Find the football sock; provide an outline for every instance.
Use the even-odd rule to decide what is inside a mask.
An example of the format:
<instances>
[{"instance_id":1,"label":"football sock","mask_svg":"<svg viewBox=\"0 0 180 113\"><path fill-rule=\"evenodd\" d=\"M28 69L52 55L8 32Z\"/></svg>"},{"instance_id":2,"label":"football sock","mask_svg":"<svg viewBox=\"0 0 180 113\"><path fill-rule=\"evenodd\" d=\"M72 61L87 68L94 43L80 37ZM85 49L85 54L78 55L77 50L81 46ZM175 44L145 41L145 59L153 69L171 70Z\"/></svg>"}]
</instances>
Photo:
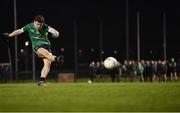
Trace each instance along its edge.
<instances>
[{"instance_id":1,"label":"football sock","mask_svg":"<svg viewBox=\"0 0 180 113\"><path fill-rule=\"evenodd\" d=\"M65 63L64 62L64 57L61 55L57 57L55 57L55 62L57 62L61 64Z\"/></svg>"},{"instance_id":2,"label":"football sock","mask_svg":"<svg viewBox=\"0 0 180 113\"><path fill-rule=\"evenodd\" d=\"M45 81L45 79L46 78L42 77L41 76L40 81Z\"/></svg>"},{"instance_id":3,"label":"football sock","mask_svg":"<svg viewBox=\"0 0 180 113\"><path fill-rule=\"evenodd\" d=\"M59 59L56 55L55 60L55 62L58 62Z\"/></svg>"}]
</instances>

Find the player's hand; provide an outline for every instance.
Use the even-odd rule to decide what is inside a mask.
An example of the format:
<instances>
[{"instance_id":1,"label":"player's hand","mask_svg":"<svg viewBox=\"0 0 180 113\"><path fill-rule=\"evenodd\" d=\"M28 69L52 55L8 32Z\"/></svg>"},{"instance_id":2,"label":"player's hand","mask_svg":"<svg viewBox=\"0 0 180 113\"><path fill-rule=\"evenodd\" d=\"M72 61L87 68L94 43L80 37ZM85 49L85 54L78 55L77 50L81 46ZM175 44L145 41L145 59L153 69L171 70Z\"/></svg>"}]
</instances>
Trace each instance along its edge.
<instances>
[{"instance_id":1,"label":"player's hand","mask_svg":"<svg viewBox=\"0 0 180 113\"><path fill-rule=\"evenodd\" d=\"M59 36L58 35L54 35L52 34L53 39L54 38L58 38Z\"/></svg>"},{"instance_id":2,"label":"player's hand","mask_svg":"<svg viewBox=\"0 0 180 113\"><path fill-rule=\"evenodd\" d=\"M4 33L2 34L6 37L10 37L9 34L10 33Z\"/></svg>"},{"instance_id":3,"label":"player's hand","mask_svg":"<svg viewBox=\"0 0 180 113\"><path fill-rule=\"evenodd\" d=\"M9 33L3 33L4 38L2 39L7 43L9 43L9 38L10 40L9 35Z\"/></svg>"}]
</instances>

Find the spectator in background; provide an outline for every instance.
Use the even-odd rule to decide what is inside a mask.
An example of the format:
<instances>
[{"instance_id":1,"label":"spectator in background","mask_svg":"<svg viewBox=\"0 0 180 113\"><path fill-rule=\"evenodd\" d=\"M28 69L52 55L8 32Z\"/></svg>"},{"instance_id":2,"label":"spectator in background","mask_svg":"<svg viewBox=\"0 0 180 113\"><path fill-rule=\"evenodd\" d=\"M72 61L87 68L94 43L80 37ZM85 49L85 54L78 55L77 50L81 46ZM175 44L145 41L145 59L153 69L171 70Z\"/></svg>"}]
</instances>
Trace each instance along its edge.
<instances>
[{"instance_id":1,"label":"spectator in background","mask_svg":"<svg viewBox=\"0 0 180 113\"><path fill-rule=\"evenodd\" d=\"M163 61L159 60L157 66L157 78L159 82L164 81L164 83L167 79L166 75L167 71L167 66L165 61Z\"/></svg>"},{"instance_id":2,"label":"spectator in background","mask_svg":"<svg viewBox=\"0 0 180 113\"><path fill-rule=\"evenodd\" d=\"M176 72L177 70L177 78L180 78L180 58L177 63L176 70L177 68Z\"/></svg>"},{"instance_id":3,"label":"spectator in background","mask_svg":"<svg viewBox=\"0 0 180 113\"><path fill-rule=\"evenodd\" d=\"M116 79L117 77L117 82L120 82L122 79L122 65L119 61L118 63L118 68L117 66L118 70L118 73Z\"/></svg>"},{"instance_id":4,"label":"spectator in background","mask_svg":"<svg viewBox=\"0 0 180 113\"><path fill-rule=\"evenodd\" d=\"M137 79L142 82L144 81L143 72L144 74L144 68L140 61L138 61L137 64Z\"/></svg>"},{"instance_id":5,"label":"spectator in background","mask_svg":"<svg viewBox=\"0 0 180 113\"><path fill-rule=\"evenodd\" d=\"M104 75L106 72L103 61L99 62L96 63L97 75L97 81L100 82L104 82Z\"/></svg>"},{"instance_id":6,"label":"spectator in background","mask_svg":"<svg viewBox=\"0 0 180 113\"><path fill-rule=\"evenodd\" d=\"M151 78L153 82L154 82L157 75L157 61L152 60L151 63L152 73Z\"/></svg>"},{"instance_id":7,"label":"spectator in background","mask_svg":"<svg viewBox=\"0 0 180 113\"><path fill-rule=\"evenodd\" d=\"M153 77L154 72L153 74L152 62L148 61L146 61L146 64L144 70L144 79L147 83L148 81L152 82L154 80L152 79Z\"/></svg>"},{"instance_id":8,"label":"spectator in background","mask_svg":"<svg viewBox=\"0 0 180 113\"><path fill-rule=\"evenodd\" d=\"M92 61L89 66L89 72L90 80L87 82L91 83L95 81L94 80L96 77L96 73L97 71L95 61Z\"/></svg>"},{"instance_id":9,"label":"spectator in background","mask_svg":"<svg viewBox=\"0 0 180 113\"><path fill-rule=\"evenodd\" d=\"M168 66L170 73L169 71L170 77L171 82L173 80L177 80L177 76L176 67L176 63L174 59L175 58L171 58L170 63L169 61L169 66Z\"/></svg>"},{"instance_id":10,"label":"spectator in background","mask_svg":"<svg viewBox=\"0 0 180 113\"><path fill-rule=\"evenodd\" d=\"M128 70L127 72L128 63L126 59L122 65L121 64L122 72L121 81L127 81L128 79Z\"/></svg>"},{"instance_id":11,"label":"spectator in background","mask_svg":"<svg viewBox=\"0 0 180 113\"><path fill-rule=\"evenodd\" d=\"M117 66L110 70L109 70L112 83L113 81L114 83L117 79L118 82L119 76L118 77L119 71L119 66L120 64L118 62Z\"/></svg>"},{"instance_id":12,"label":"spectator in background","mask_svg":"<svg viewBox=\"0 0 180 113\"><path fill-rule=\"evenodd\" d=\"M128 63L128 69L129 77L131 78L129 78L132 83L134 80L135 80L137 72L136 71L136 65L135 61L131 60L129 60Z\"/></svg>"}]
</instances>

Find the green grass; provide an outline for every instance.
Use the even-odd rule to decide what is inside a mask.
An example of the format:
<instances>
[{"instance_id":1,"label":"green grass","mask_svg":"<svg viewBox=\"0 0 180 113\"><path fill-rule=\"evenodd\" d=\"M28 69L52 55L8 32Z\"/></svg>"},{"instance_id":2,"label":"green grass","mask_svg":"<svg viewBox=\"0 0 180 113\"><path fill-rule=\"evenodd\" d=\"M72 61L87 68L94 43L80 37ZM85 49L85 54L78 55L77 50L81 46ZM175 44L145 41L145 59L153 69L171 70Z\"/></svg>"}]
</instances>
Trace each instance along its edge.
<instances>
[{"instance_id":1,"label":"green grass","mask_svg":"<svg viewBox=\"0 0 180 113\"><path fill-rule=\"evenodd\" d=\"M62 112L68 111L87 112L85 111L92 112L94 111L99 112L111 112L122 111L129 112L134 111L138 112L142 111L144 112L148 111L153 112L153 111L160 112L160 111L165 112L180 111L180 81L175 83L95 83L91 84L85 83L51 83L45 87L38 87L35 83L11 84L0 84L0 112L8 111L23 112L32 112L37 111L46 112L44 111L51 112L55 111Z\"/></svg>"}]
</instances>

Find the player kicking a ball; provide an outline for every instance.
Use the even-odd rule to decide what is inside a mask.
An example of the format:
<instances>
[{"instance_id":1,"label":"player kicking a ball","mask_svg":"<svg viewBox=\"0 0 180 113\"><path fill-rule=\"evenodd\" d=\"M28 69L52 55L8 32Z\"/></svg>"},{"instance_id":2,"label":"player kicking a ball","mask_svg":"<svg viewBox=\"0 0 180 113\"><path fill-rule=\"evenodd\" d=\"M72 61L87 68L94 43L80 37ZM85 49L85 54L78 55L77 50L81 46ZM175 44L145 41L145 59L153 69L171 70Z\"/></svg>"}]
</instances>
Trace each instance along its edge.
<instances>
[{"instance_id":1,"label":"player kicking a ball","mask_svg":"<svg viewBox=\"0 0 180 113\"><path fill-rule=\"evenodd\" d=\"M44 65L41 71L41 74L40 79L38 83L39 86L43 86L46 85L46 79L48 74L50 70L51 64L51 62L56 62L62 64L64 61L64 57L62 56L58 56L52 55L51 50L50 51L51 44L49 40L48 39L48 32L52 34L52 37L56 38L59 37L59 32L53 28L44 23L45 21L44 17L41 15L37 15L34 20L34 21L26 25L20 29L18 29L10 33L5 33L3 34L7 37L13 37L19 35L23 33L28 33L32 44L32 47L34 51L37 55L38 57L42 58Z\"/></svg>"}]
</instances>

